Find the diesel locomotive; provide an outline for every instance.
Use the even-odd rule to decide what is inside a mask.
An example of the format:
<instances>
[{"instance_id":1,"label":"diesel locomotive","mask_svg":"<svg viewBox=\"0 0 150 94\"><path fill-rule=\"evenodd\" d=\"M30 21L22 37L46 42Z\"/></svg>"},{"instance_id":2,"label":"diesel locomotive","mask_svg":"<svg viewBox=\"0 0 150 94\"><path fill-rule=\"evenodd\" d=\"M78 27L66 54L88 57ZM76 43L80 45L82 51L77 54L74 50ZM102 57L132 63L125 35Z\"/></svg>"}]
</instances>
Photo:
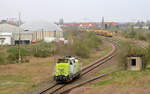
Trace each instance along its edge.
<instances>
[{"instance_id":1,"label":"diesel locomotive","mask_svg":"<svg viewBox=\"0 0 150 94\"><path fill-rule=\"evenodd\" d=\"M66 57L59 58L57 62L56 63L56 67L54 75L54 80L57 82L69 82L76 78L79 78L80 77L81 69L81 64L79 64L79 59L75 57L69 56L64 56Z\"/></svg>"}]
</instances>

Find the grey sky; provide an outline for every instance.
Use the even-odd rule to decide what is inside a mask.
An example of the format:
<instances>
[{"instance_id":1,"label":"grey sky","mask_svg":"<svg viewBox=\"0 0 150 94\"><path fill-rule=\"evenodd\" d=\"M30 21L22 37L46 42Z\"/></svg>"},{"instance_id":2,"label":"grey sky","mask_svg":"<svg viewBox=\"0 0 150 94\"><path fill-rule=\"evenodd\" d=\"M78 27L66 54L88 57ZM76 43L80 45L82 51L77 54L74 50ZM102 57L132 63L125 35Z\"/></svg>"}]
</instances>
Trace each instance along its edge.
<instances>
[{"instance_id":1,"label":"grey sky","mask_svg":"<svg viewBox=\"0 0 150 94\"><path fill-rule=\"evenodd\" d=\"M64 18L65 21L101 21L101 17L104 16L106 21L127 21L146 20L150 20L150 10L149 12L150 6L150 0L0 0L0 19L8 18L13 17L17 17L19 10L22 14L22 19L26 21L31 20L43 20L54 21L58 21L59 18Z\"/></svg>"}]
</instances>

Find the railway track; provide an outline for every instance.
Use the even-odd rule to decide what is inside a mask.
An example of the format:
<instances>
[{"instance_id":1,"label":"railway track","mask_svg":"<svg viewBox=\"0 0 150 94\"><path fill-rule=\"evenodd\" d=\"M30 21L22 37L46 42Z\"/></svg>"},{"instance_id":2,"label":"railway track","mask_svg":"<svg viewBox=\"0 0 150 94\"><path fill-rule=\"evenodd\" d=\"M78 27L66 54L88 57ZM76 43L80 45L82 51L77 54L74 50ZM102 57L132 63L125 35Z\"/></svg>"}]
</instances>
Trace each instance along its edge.
<instances>
[{"instance_id":1,"label":"railway track","mask_svg":"<svg viewBox=\"0 0 150 94\"><path fill-rule=\"evenodd\" d=\"M83 68L79 79L86 74L88 74L88 73L101 65L102 65L106 62L108 61L116 55L117 54L115 54L117 50L117 45L118 47L117 43L114 42L107 39L102 39L109 42L110 42L112 47L112 51L110 53L103 57L99 59L94 62L93 62L89 65ZM50 85L36 92L32 93L33 94L53 94L58 93L56 92L62 89L66 86L67 86L67 84L63 84L53 83L53 85ZM66 90L63 90L62 94L63 92L63 94L69 91L69 90L72 90L74 88L78 87L78 85L76 85L76 87L72 87L71 89L70 88ZM101 77L100 75L99 79ZM82 85L79 85L79 87L80 86Z\"/></svg>"},{"instance_id":2,"label":"railway track","mask_svg":"<svg viewBox=\"0 0 150 94\"><path fill-rule=\"evenodd\" d=\"M107 75L117 71L121 69L122 68L119 68L115 70L110 72L104 73L102 74L87 80L77 84L71 87L66 90L62 91L61 94L66 94L72 90L83 85L95 80L96 80Z\"/></svg>"}]
</instances>

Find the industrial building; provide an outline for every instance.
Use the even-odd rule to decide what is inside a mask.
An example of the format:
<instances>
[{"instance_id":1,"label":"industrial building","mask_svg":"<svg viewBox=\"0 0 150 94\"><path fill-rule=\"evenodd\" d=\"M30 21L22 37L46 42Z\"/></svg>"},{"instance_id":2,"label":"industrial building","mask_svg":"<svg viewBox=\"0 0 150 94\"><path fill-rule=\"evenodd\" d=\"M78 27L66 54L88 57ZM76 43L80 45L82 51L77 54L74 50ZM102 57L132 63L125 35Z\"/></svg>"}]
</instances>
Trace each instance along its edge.
<instances>
[{"instance_id":1,"label":"industrial building","mask_svg":"<svg viewBox=\"0 0 150 94\"><path fill-rule=\"evenodd\" d=\"M33 39L37 41L40 40L44 40L44 38L49 38L53 37L62 38L63 36L63 30L55 24L49 23L50 22L40 21L34 21L32 22L28 22L22 25L21 28L27 32L33 32Z\"/></svg>"},{"instance_id":2,"label":"industrial building","mask_svg":"<svg viewBox=\"0 0 150 94\"><path fill-rule=\"evenodd\" d=\"M20 43L22 43L28 44L32 42L33 41L44 40L46 37L46 39L55 37L56 38L63 38L63 30L56 25L54 24L52 24L48 22L38 21L39 22L35 21L37 22L28 22L24 24L20 27L14 26L15 25L5 24L0 24L0 45L14 45ZM20 37L20 42L19 41L19 35Z\"/></svg>"},{"instance_id":3,"label":"industrial building","mask_svg":"<svg viewBox=\"0 0 150 94\"><path fill-rule=\"evenodd\" d=\"M19 33L18 32L14 32L12 36L14 41L14 44L18 44L19 42L19 35L20 37L20 43L23 44L28 44L32 42L33 38L33 32L27 32L23 31Z\"/></svg>"},{"instance_id":4,"label":"industrial building","mask_svg":"<svg viewBox=\"0 0 150 94\"><path fill-rule=\"evenodd\" d=\"M12 33L0 32L0 45L12 45L13 44Z\"/></svg>"},{"instance_id":5,"label":"industrial building","mask_svg":"<svg viewBox=\"0 0 150 94\"><path fill-rule=\"evenodd\" d=\"M6 24L0 24L0 32L15 32L22 31L24 30L16 26L5 23Z\"/></svg>"},{"instance_id":6,"label":"industrial building","mask_svg":"<svg viewBox=\"0 0 150 94\"><path fill-rule=\"evenodd\" d=\"M18 43L19 41L19 34L20 36L20 40L23 42L28 44L29 43L33 40L33 32L28 32L22 31L24 30L16 26L8 24L0 24L0 43L1 41L0 45L14 45Z\"/></svg>"}]
</instances>

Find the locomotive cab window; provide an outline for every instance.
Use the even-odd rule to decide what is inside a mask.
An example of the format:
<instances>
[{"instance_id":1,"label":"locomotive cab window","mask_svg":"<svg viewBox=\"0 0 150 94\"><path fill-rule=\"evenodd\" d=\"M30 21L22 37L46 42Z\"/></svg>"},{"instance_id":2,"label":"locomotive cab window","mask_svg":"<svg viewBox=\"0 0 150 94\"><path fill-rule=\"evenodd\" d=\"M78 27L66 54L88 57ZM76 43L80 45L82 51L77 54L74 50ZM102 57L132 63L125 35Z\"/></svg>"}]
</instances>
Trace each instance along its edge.
<instances>
[{"instance_id":1,"label":"locomotive cab window","mask_svg":"<svg viewBox=\"0 0 150 94\"><path fill-rule=\"evenodd\" d=\"M69 59L70 65L73 65L73 62L70 60Z\"/></svg>"},{"instance_id":2,"label":"locomotive cab window","mask_svg":"<svg viewBox=\"0 0 150 94\"><path fill-rule=\"evenodd\" d=\"M68 63L68 59L59 59L57 63Z\"/></svg>"},{"instance_id":3,"label":"locomotive cab window","mask_svg":"<svg viewBox=\"0 0 150 94\"><path fill-rule=\"evenodd\" d=\"M74 59L73 58L73 63L76 63Z\"/></svg>"}]
</instances>

